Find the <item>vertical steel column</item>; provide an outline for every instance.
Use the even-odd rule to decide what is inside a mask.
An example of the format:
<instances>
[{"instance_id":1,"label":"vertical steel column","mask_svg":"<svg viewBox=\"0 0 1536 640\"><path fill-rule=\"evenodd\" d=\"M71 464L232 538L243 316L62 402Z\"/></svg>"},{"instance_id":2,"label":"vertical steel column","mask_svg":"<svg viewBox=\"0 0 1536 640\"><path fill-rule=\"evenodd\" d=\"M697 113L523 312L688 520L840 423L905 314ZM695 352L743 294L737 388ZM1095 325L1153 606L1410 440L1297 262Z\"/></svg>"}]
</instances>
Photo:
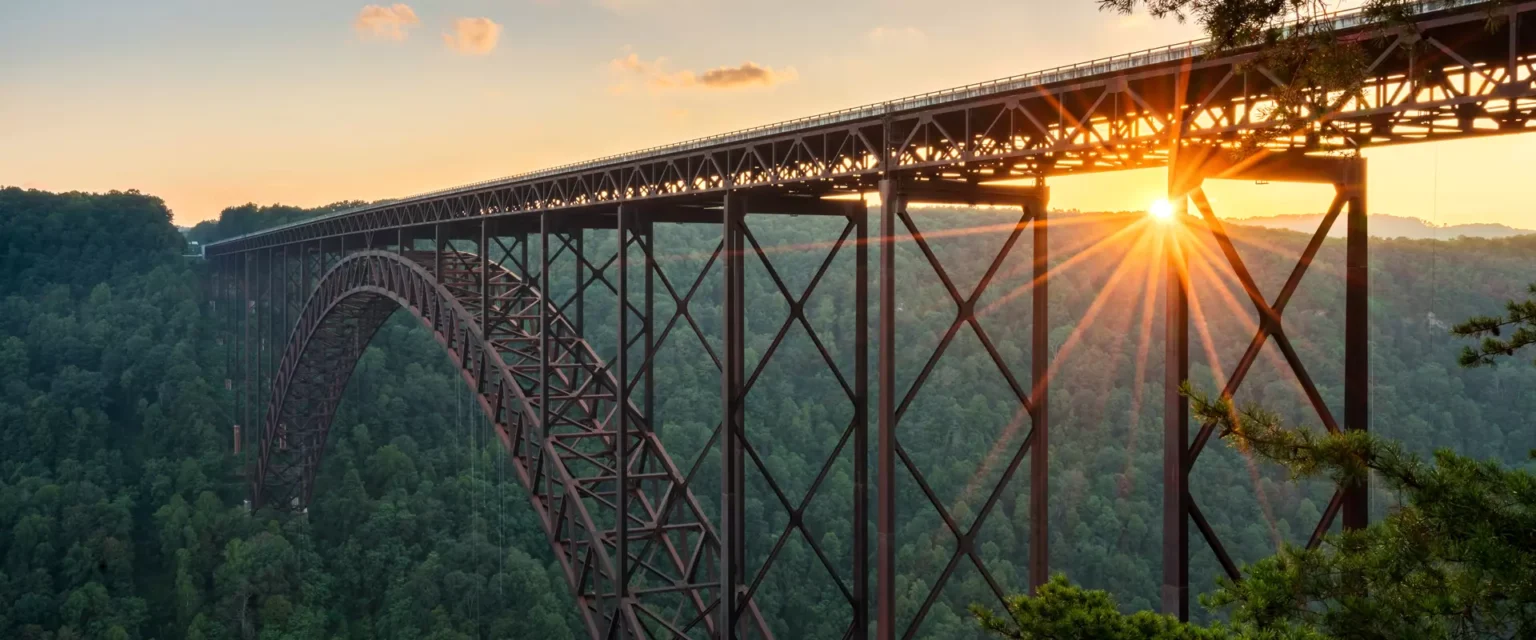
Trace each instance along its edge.
<instances>
[{"instance_id":1,"label":"vertical steel column","mask_svg":"<svg viewBox=\"0 0 1536 640\"><path fill-rule=\"evenodd\" d=\"M877 595L877 624L876 637L880 640L894 640L896 635L895 612L895 515L896 505L894 481L895 465L895 410L897 402L895 391L895 267L894 254L896 221L899 214L906 207L905 196L892 178L880 180L881 208L880 228L878 338L878 417L876 481L878 501L876 533Z\"/></svg>"},{"instance_id":2,"label":"vertical steel column","mask_svg":"<svg viewBox=\"0 0 1536 640\"><path fill-rule=\"evenodd\" d=\"M541 439L547 440L549 432L550 403L549 384L551 373L551 359L552 355L550 332L551 319L550 306L552 302L549 297L550 283L549 275L551 263L550 248L551 214L547 212L539 213L541 250L540 254L541 262L538 303L539 375L537 392L538 398L538 421ZM441 261L441 236L439 232L439 254L437 259L440 269Z\"/></svg>"},{"instance_id":3,"label":"vertical steel column","mask_svg":"<svg viewBox=\"0 0 1536 640\"><path fill-rule=\"evenodd\" d=\"M307 302L311 288L310 255L310 248L305 244L301 243L299 246L301 259L300 264L300 275L301 279L299 295L301 310L305 302Z\"/></svg>"},{"instance_id":4,"label":"vertical steel column","mask_svg":"<svg viewBox=\"0 0 1536 640\"><path fill-rule=\"evenodd\" d=\"M1188 447L1188 402L1181 392L1181 386L1189 375L1189 330L1186 267L1180 239L1188 204L1186 193L1169 193L1175 212L1175 222L1165 228L1166 270L1164 420L1163 521L1163 584L1161 590L1162 612L1182 620L1188 620L1188 471L1186 463Z\"/></svg>"},{"instance_id":5,"label":"vertical steel column","mask_svg":"<svg viewBox=\"0 0 1536 640\"><path fill-rule=\"evenodd\" d=\"M1348 431L1369 431L1369 405L1370 383L1369 350L1368 224L1366 203L1367 167L1365 158L1356 159L1350 179L1344 187L1347 191L1345 358L1344 428ZM1367 480L1345 488L1342 506L1343 525L1346 530L1364 529L1369 521L1369 484Z\"/></svg>"},{"instance_id":6,"label":"vertical steel column","mask_svg":"<svg viewBox=\"0 0 1536 640\"><path fill-rule=\"evenodd\" d=\"M1042 198L1029 202L1032 208L1033 256L1031 369L1033 393L1031 418L1034 437L1031 447L1031 463L1029 588L1032 593L1049 579L1049 417L1048 413L1049 369L1050 364L1048 286L1049 267L1047 205Z\"/></svg>"},{"instance_id":7,"label":"vertical steel column","mask_svg":"<svg viewBox=\"0 0 1536 640\"><path fill-rule=\"evenodd\" d=\"M573 230L574 240L573 245L576 258L575 263L576 271L575 292L576 296L574 320L572 324L576 334L580 336L586 336L585 327L584 299L587 279L584 246L585 231L579 227Z\"/></svg>"},{"instance_id":8,"label":"vertical steel column","mask_svg":"<svg viewBox=\"0 0 1536 640\"><path fill-rule=\"evenodd\" d=\"M644 239L643 253L644 283L644 326L645 334L644 355L645 369L643 373L644 379L644 393L643 412L650 424L656 424L654 410L655 389L654 384L655 355L654 314L654 279L656 268L654 256L654 222L648 218L641 222Z\"/></svg>"},{"instance_id":9,"label":"vertical steel column","mask_svg":"<svg viewBox=\"0 0 1536 640\"><path fill-rule=\"evenodd\" d=\"M276 361L275 355L277 308L276 298L277 292L275 285L278 272L275 262L277 256L275 248L269 247L266 253L266 299L264 313L266 327L265 338L264 369L260 375L260 396L262 411L262 423L265 424L269 407L266 401L270 393L270 380L274 373Z\"/></svg>"},{"instance_id":10,"label":"vertical steel column","mask_svg":"<svg viewBox=\"0 0 1536 640\"><path fill-rule=\"evenodd\" d=\"M568 245L574 249L575 269L574 294L574 318L568 313L566 317L577 336L586 336L585 327L585 294L587 278L586 271L586 256L584 250L584 242L585 230L576 225L575 229L565 232L573 240ZM578 388L591 382L584 379L585 367L579 365L585 361L585 351L581 349L572 349L569 355L577 365L569 370L572 384ZM546 294L558 302L563 302L553 296L552 292L546 288Z\"/></svg>"},{"instance_id":11,"label":"vertical steel column","mask_svg":"<svg viewBox=\"0 0 1536 640\"><path fill-rule=\"evenodd\" d=\"M856 228L855 247L855 293L854 386L855 390L853 532L853 591L855 606L852 637L861 640L868 636L870 615L868 549L869 525L868 457L869 396L868 365L869 350L868 345L868 205L862 198L853 208Z\"/></svg>"},{"instance_id":12,"label":"vertical steel column","mask_svg":"<svg viewBox=\"0 0 1536 640\"><path fill-rule=\"evenodd\" d=\"M290 249L291 245L284 244L283 249L283 267L282 271L283 293L283 320L279 335L285 345L293 324L292 315L300 301L291 300L298 294L293 290L290 269L292 260Z\"/></svg>"},{"instance_id":13,"label":"vertical steel column","mask_svg":"<svg viewBox=\"0 0 1536 640\"><path fill-rule=\"evenodd\" d=\"M256 251L257 275L258 279L254 311L256 315L256 343L254 416L253 425L264 425L266 403L261 401L265 398L266 365L268 346L268 335L270 331L269 301L271 293L271 252L270 248L265 251Z\"/></svg>"},{"instance_id":14,"label":"vertical steel column","mask_svg":"<svg viewBox=\"0 0 1536 640\"><path fill-rule=\"evenodd\" d=\"M622 605L629 597L628 577L630 572L629 537L629 474L628 470L630 429L629 402L629 363L628 355L629 319L628 300L630 231L633 224L633 205L620 204L617 213L617 316L616 395L616 483L614 500L616 507L616 542L617 568L615 594L620 604L615 611L609 637L625 637L631 630L622 612L628 609Z\"/></svg>"},{"instance_id":15,"label":"vertical steel column","mask_svg":"<svg viewBox=\"0 0 1536 640\"><path fill-rule=\"evenodd\" d=\"M238 354L238 320L236 299L239 290L235 265L235 256L226 256L218 260L221 267L221 299L226 308L222 313L225 324L224 339L226 343L225 381L224 388L230 395L230 419L232 427L233 449L236 455L242 453L242 444L239 408L239 395L234 389L233 382L237 368Z\"/></svg>"},{"instance_id":16,"label":"vertical steel column","mask_svg":"<svg viewBox=\"0 0 1536 640\"><path fill-rule=\"evenodd\" d=\"M488 339L490 335L488 326L489 314L489 281L490 265L488 233L488 222L483 216L480 220L478 246L480 276L479 280L480 296L480 310L479 325L481 333ZM480 393L482 389L476 389L476 394ZM482 363L482 369L486 366Z\"/></svg>"},{"instance_id":17,"label":"vertical steel column","mask_svg":"<svg viewBox=\"0 0 1536 640\"><path fill-rule=\"evenodd\" d=\"M519 242L520 260L519 264L525 273L519 274L526 282L531 278L533 274L529 273L531 266L529 263L529 241L527 231L523 231L518 234Z\"/></svg>"},{"instance_id":18,"label":"vertical steel column","mask_svg":"<svg viewBox=\"0 0 1536 640\"><path fill-rule=\"evenodd\" d=\"M242 288L242 299L240 305L242 339L239 347L241 378L241 422L244 426L242 430L242 439L246 438L252 429L251 412L250 370L251 360L250 350L251 278L251 254L243 251L239 256L243 281Z\"/></svg>"},{"instance_id":19,"label":"vertical steel column","mask_svg":"<svg viewBox=\"0 0 1536 640\"><path fill-rule=\"evenodd\" d=\"M724 282L723 325L724 329L724 367L722 373L722 427L721 450L722 475L721 596L721 638L735 638L742 605L738 600L745 582L744 481L744 448L741 440L744 418L744 400L741 395L744 384L744 233L742 229L746 207L745 195L732 191L725 195L723 220Z\"/></svg>"}]
</instances>

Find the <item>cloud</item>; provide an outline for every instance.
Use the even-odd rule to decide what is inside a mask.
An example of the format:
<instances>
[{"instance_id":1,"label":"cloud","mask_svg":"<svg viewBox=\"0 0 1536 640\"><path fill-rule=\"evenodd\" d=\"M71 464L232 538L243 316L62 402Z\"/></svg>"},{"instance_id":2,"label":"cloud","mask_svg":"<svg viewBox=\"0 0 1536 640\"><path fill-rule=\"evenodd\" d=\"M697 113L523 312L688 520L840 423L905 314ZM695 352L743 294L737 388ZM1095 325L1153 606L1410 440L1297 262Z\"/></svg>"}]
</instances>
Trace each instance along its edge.
<instances>
[{"instance_id":1,"label":"cloud","mask_svg":"<svg viewBox=\"0 0 1536 640\"><path fill-rule=\"evenodd\" d=\"M920 43L926 40L926 34L918 28L909 26L903 27L877 26L868 32L866 37L873 42L882 44L887 43L898 43L913 44Z\"/></svg>"},{"instance_id":2,"label":"cloud","mask_svg":"<svg viewBox=\"0 0 1536 640\"><path fill-rule=\"evenodd\" d=\"M379 39L401 41L407 39L409 29L420 24L420 21L411 7L401 2L391 6L367 5L359 13L354 22L354 28L362 39Z\"/></svg>"},{"instance_id":3,"label":"cloud","mask_svg":"<svg viewBox=\"0 0 1536 640\"><path fill-rule=\"evenodd\" d=\"M757 65L750 60L734 67L721 67L708 70L698 76L698 84L712 88L727 88L756 85L769 86L791 78L770 68ZM792 70L788 73L793 74Z\"/></svg>"},{"instance_id":4,"label":"cloud","mask_svg":"<svg viewBox=\"0 0 1536 640\"><path fill-rule=\"evenodd\" d=\"M455 21L452 33L446 33L442 35L445 44L449 49L464 55L487 55L496 48L503 26L487 18L479 17L477 18L460 18Z\"/></svg>"},{"instance_id":5,"label":"cloud","mask_svg":"<svg viewBox=\"0 0 1536 640\"><path fill-rule=\"evenodd\" d=\"M688 70L668 71L665 57L650 61L643 60L634 52L624 57L612 60L610 64L611 70L621 77L620 83L612 88L615 93L624 93L637 82L652 90L664 90L694 88L723 90L757 86L767 87L794 80L798 75L792 67L778 70L749 61L739 65L714 68L699 72Z\"/></svg>"}]
</instances>

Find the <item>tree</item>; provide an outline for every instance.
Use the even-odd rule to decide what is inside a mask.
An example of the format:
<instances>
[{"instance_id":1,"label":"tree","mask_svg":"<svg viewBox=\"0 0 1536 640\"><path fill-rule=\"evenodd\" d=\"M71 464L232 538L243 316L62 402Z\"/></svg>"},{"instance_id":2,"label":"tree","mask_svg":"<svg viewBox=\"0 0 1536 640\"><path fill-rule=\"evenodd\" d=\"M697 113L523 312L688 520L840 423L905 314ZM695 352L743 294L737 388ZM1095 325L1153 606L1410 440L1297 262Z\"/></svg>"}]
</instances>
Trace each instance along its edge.
<instances>
[{"instance_id":1,"label":"tree","mask_svg":"<svg viewBox=\"0 0 1536 640\"><path fill-rule=\"evenodd\" d=\"M1454 334L1464 337L1483 339L1476 347L1470 346L1465 347L1460 357L1460 363L1466 367L1493 366L1501 357L1512 356L1518 351L1536 342L1536 298L1529 298L1523 301L1507 301L1507 316L1477 316L1452 328ZM1530 294L1536 297L1536 283L1529 286ZM1502 337L1503 332L1512 328L1512 332L1508 338Z\"/></svg>"},{"instance_id":2,"label":"tree","mask_svg":"<svg viewBox=\"0 0 1536 640\"><path fill-rule=\"evenodd\" d=\"M1064 576L1057 575L1039 589L1036 596L1011 596L1006 604L1008 617L1000 616L983 607L972 605L971 610L984 630L1002 637L1020 640L1050 639L1055 640L1302 640L1321 637L1305 631L1263 632L1244 625L1233 627L1217 624L1205 626L1181 622L1170 616L1144 611L1127 614L1121 612L1113 598L1104 591L1084 589L1070 583Z\"/></svg>"},{"instance_id":3,"label":"tree","mask_svg":"<svg viewBox=\"0 0 1536 640\"><path fill-rule=\"evenodd\" d=\"M1374 477L1401 498L1402 505L1366 529L1326 536L1318 549L1285 546L1280 553L1244 568L1242 581L1221 580L1220 587L1204 604L1229 609L1234 627L1198 627L1146 612L1120 614L1106 594L1077 589L1058 576L1034 598L1016 597L1007 602L1008 619L976 606L972 609L983 629L1008 638L1346 638L1353 639L1435 638L1458 639L1536 636L1536 473L1440 449L1430 462L1407 452L1401 444L1364 431L1330 433L1285 427L1277 414L1258 407L1236 409L1227 398L1212 399L1184 384L1197 420L1216 425L1224 441L1286 467L1294 478L1326 476L1342 487ZM1485 338L1479 349L1467 348L1460 361L1467 367L1487 366L1536 341L1536 300L1509 301L1507 317L1480 316L1452 329L1456 335ZM1509 325L1519 327L1507 341L1492 337Z\"/></svg>"}]
</instances>

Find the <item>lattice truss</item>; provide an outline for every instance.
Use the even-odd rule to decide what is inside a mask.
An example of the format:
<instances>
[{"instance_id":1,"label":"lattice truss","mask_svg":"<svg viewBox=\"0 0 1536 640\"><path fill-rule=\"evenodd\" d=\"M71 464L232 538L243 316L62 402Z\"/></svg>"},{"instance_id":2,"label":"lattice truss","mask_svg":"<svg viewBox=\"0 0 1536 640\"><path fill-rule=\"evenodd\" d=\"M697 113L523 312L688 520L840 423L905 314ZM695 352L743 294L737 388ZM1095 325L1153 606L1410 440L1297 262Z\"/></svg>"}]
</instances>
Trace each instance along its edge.
<instances>
[{"instance_id":1,"label":"lattice truss","mask_svg":"<svg viewBox=\"0 0 1536 640\"><path fill-rule=\"evenodd\" d=\"M1254 336L1225 379L1219 396L1230 400L1235 396L1267 343L1274 343L1321 424L1330 433L1340 433L1340 422L1329 407L1285 331L1282 315L1340 214L1358 187L1354 185L1337 185L1337 192L1319 225L1281 289L1270 300L1257 284L1201 187L1190 193L1192 201L1228 263L1248 300L1254 307L1259 319ZM1187 509L1189 517L1218 560L1224 572L1233 580L1241 580L1241 573L1193 498L1189 496ZM1344 502L1345 488L1338 486L1309 537L1307 548L1315 548L1332 525ZM1216 423L1202 423L1187 451L1183 466L1191 470L1217 430Z\"/></svg>"},{"instance_id":2,"label":"lattice truss","mask_svg":"<svg viewBox=\"0 0 1536 640\"><path fill-rule=\"evenodd\" d=\"M318 280L272 378L272 391L255 463L254 494L257 507L302 508L308 504L332 417L353 367L375 331L396 309L407 308L435 333L491 418L551 542L591 633L595 636L666 637L703 637L714 631L711 613L718 601L719 539L679 470L672 463L642 413L632 402L621 402L617 378L559 310L526 281L500 263L527 265L525 242L520 258L498 237L490 247L490 251L475 253L444 244L441 251L357 250L343 256ZM627 423L625 445L626 490L620 491L617 430L622 406ZM619 536L619 513L626 513L624 544ZM745 613L765 629L755 607ZM549 327L547 342L541 341L540 325Z\"/></svg>"},{"instance_id":3,"label":"lattice truss","mask_svg":"<svg viewBox=\"0 0 1536 640\"><path fill-rule=\"evenodd\" d=\"M724 261L726 322L723 359L725 418L715 429L706 451L720 438L725 500L722 511L731 611L728 624L732 637L755 637L747 622L741 621L765 588L769 576L782 576L782 555L792 540L810 551L815 571L826 575L796 577L796 584L827 583L847 607L847 622L841 637L859 637L867 624L867 495L856 486L849 517L854 549L847 564L826 548L824 522L810 523L806 517L819 497L825 501L824 484L847 450L853 452L852 472L860 485L867 474L867 343L866 336L868 291L862 273L867 264L867 212L864 203L826 204L821 214L841 223L835 239L804 248L814 259L815 269L802 287L783 275L773 257L778 247L765 247L748 224L748 197L731 196L726 199L723 242L718 252ZM791 333L803 335L815 354L835 385L833 404L847 403L848 421L837 426L837 441L821 460L808 460L816 475L807 483L787 484L774 473L760 447L753 445L754 434L776 429L774 424L749 418L745 406ZM835 327L817 326L805 312L839 259L851 252L858 275L852 300L855 336L851 366L839 363L822 336ZM766 552L749 554L745 516L748 470L763 481L769 510L783 513L782 527L750 532L755 539L772 541ZM747 366L745 317L762 318L766 307L782 304L786 312L782 321L771 322L772 334L755 366ZM749 262L759 264L771 287L770 300L746 300L745 273Z\"/></svg>"},{"instance_id":4,"label":"lattice truss","mask_svg":"<svg viewBox=\"0 0 1536 640\"><path fill-rule=\"evenodd\" d=\"M1023 188L991 202L1018 206L1018 218L996 231L1004 240L994 252L968 257L985 261L986 268L972 286L960 283L946 264L908 210L909 201L948 203L988 202L987 195L963 196L932 190L934 185L908 184L883 188L885 251L893 251L896 242L911 243L934 276L954 309L953 317L933 348L920 348L922 366L905 386L894 383L897 366L882 359L892 385L882 389L881 420L890 433L889 455L881 443L881 492L890 492L894 501L897 474L910 479L926 503L891 505L904 512L933 510L953 545L941 570L932 578L916 611L881 612L881 625L889 625L891 637L917 638L927 617L961 569L973 570L997 599L995 606L1005 605L1009 593L1023 585L1004 584L982 553L982 533L1011 489L1014 477L1024 475L1030 478L1030 551L1027 580L1032 587L1044 582L1046 569L1046 370L1048 358L1045 271L1048 257L1045 215L1048 192L1045 188ZM1003 383L1013 410L1004 433L1023 432L1021 439L1001 439L997 450L1001 474L981 488L980 501L973 511L952 508L930 482L912 451L903 444L901 422L962 332L971 335ZM1032 254L1035 277L1027 287L1032 299L1032 346L1030 378L1020 377L981 320L982 302L1016 253ZM891 332L895 332L898 291L882 299L881 314L891 314ZM894 570L881 577L883 589L894 590ZM1026 474L1019 473L1028 459L1031 463ZM894 260L881 270L894 272ZM895 282L884 280L882 288Z\"/></svg>"},{"instance_id":5,"label":"lattice truss","mask_svg":"<svg viewBox=\"0 0 1536 640\"><path fill-rule=\"evenodd\" d=\"M1470 10L1426 16L1410 28L1384 33L1378 28L1359 27L1341 36L1361 41L1369 60L1369 77L1357 96L1313 95L1300 123L1280 120L1274 96L1284 80L1251 52L1222 57L1195 57L975 97L964 95L919 108L635 160L506 181L406 199L210 247L214 254L331 236L486 215L579 208L628 201L696 196L749 187L771 187L812 194L871 188L881 173L989 180L1017 177L1165 166L1169 140L1232 145L1248 134L1281 129L1290 133L1267 137L1270 148L1321 151L1523 131L1536 127L1536 1L1511 6L1491 24L1486 11Z\"/></svg>"},{"instance_id":6,"label":"lattice truss","mask_svg":"<svg viewBox=\"0 0 1536 640\"><path fill-rule=\"evenodd\" d=\"M1179 209L1193 203L1197 217L1176 226L1169 243L1168 388L1170 396L1166 414L1164 493L1164 612L1188 618L1189 552L1188 524L1192 523L1228 578L1241 581L1240 570L1191 493L1190 473L1216 433L1217 423L1203 422L1192 440L1188 436L1187 401L1177 396L1178 385L1189 378L1189 293L1193 276L1189 269L1190 253L1204 231L1209 233L1252 309L1256 321L1252 338L1231 369L1220 371L1220 397L1230 402L1240 390L1267 344L1275 344L1285 371L1290 373L1320 423L1329 433L1368 429L1368 336L1366 332L1367 281L1365 196L1367 163L1361 158L1319 158L1280 153L1236 162L1217 148L1182 148L1170 176L1170 194ZM1279 180L1327 184L1335 190L1329 207L1278 292L1263 292L1204 191L1204 182L1210 178ZM1287 332L1283 315L1340 215L1346 218L1344 377L1343 386L1344 420L1336 418ZM1362 528L1368 519L1368 487L1361 485L1338 486L1311 531L1306 547L1315 549L1341 514L1345 529Z\"/></svg>"}]
</instances>

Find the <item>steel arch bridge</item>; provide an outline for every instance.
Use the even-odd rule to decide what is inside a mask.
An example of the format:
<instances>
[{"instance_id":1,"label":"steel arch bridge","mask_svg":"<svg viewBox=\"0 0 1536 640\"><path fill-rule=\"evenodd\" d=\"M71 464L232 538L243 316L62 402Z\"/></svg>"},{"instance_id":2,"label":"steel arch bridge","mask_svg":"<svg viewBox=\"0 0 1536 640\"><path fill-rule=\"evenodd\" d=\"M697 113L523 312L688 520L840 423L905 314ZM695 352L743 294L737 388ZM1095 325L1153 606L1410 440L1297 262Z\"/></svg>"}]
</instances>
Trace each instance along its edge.
<instances>
[{"instance_id":1,"label":"steel arch bridge","mask_svg":"<svg viewBox=\"0 0 1536 640\"><path fill-rule=\"evenodd\" d=\"M845 637L912 638L957 566L972 566L1001 595L975 540L1011 476L1029 477L1029 585L1047 579L1050 420L1048 180L1057 175L1151 167L1168 169L1168 193L1187 229L1210 235L1252 304L1257 329L1221 393L1234 395L1266 345L1275 344L1323 425L1332 430L1366 429L1369 423L1367 169L1355 151L1366 147L1525 132L1536 126L1536 2L1433 1L1420 4L1413 26L1381 27L1344 13L1332 23L1341 37L1358 40L1374 57L1361 95L1340 101L1321 95L1308 123L1298 128L1271 119L1278 79L1251 51L1210 57L1199 42L1173 46L376 204L227 240L205 247L217 307L232 329L236 447L247 453L254 505L303 510L311 500L335 408L362 350L388 316L405 308L434 332L487 413L547 534L592 637L771 637L772 626L755 604L761 581L788 538L804 540L848 607ZM904 449L898 425L948 345L961 331L974 335L1005 380L1027 433L969 527L957 523ZM805 329L851 407L852 417L805 495L786 495L752 448L744 399L791 326ZM1189 270L1180 251L1167 251L1161 599L1164 612L1187 618L1191 524L1227 574L1237 578L1237 567L1190 492L1190 472L1215 433L1213 424L1189 426L1187 401L1175 391L1189 375ZM676 460L652 426L656 351L675 333L704 334L691 308L709 267L723 265L722 350L705 349L720 372L720 420L711 443L721 455L720 514L709 514L696 496L702 459ZM1210 178L1306 182L1334 187L1326 216L1279 291L1261 291L1202 189ZM1343 412L1335 417L1286 333L1285 309L1336 221L1347 228ZM1001 247L974 288L961 290L907 209L911 202L1013 206L1019 215ZM943 283L955 314L943 338L914 375L897 376L896 243L913 245ZM945 568L916 610L897 611L897 513L897 475L910 473L955 544ZM1005 261L1019 253L1032 263L1031 371L1015 373L977 317L977 306ZM826 259L804 290L790 288L747 222L762 225L788 214L835 220L840 233L825 240ZM822 550L802 519L834 460L846 450L853 457L852 552L846 566ZM805 306L837 256L853 254L853 365L838 364L821 342ZM742 277L748 261L762 262L790 313L765 356L749 368L743 338L749 305ZM695 282L673 282L657 264L654 247L659 222L717 226L721 237ZM745 470L764 472L788 519L775 550L755 572L745 561ZM616 295L614 354L605 359L593 348L582 305L589 289ZM1335 520L1360 528L1368 518L1366 486L1338 487L1309 540L1315 546ZM1244 135L1273 132L1260 153L1240 158L1231 152ZM878 226L872 230L861 194L879 192ZM870 284L877 286L875 337L869 335ZM550 278L558 259L575 264L575 276Z\"/></svg>"}]
</instances>

